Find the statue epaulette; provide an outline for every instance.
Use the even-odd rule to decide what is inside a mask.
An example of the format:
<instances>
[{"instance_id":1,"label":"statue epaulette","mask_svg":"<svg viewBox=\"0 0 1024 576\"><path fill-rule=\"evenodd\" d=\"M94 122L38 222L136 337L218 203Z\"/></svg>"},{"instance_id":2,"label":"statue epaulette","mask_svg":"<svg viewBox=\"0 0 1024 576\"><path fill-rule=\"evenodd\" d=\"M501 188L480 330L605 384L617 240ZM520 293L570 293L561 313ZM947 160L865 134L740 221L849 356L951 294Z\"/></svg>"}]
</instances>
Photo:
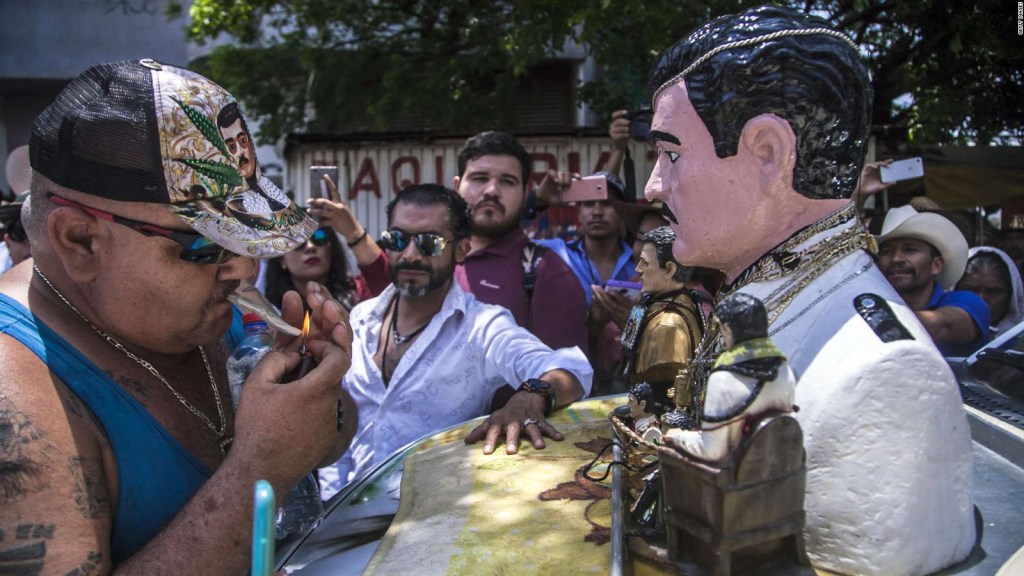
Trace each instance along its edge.
<instances>
[{"instance_id":1,"label":"statue epaulette","mask_svg":"<svg viewBox=\"0 0 1024 576\"><path fill-rule=\"evenodd\" d=\"M869 326L882 341L886 343L901 340L914 340L913 336L909 332L899 321L885 299L875 294L865 293L854 297L854 306L859 315Z\"/></svg>"}]
</instances>

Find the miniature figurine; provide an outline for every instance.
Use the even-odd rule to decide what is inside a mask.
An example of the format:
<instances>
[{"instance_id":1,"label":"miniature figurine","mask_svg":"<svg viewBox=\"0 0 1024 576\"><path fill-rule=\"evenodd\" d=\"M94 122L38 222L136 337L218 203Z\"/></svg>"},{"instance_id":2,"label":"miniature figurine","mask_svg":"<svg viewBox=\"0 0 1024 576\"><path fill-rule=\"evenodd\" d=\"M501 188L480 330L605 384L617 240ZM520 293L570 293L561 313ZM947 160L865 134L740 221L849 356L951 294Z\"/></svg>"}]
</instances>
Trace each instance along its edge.
<instances>
[{"instance_id":1,"label":"miniature figurine","mask_svg":"<svg viewBox=\"0 0 1024 576\"><path fill-rule=\"evenodd\" d=\"M668 409L671 405L671 401L668 397L666 388L657 388L646 382L638 382L631 387L628 397L628 404L630 411L630 416L634 422L633 427L634 432L646 441L653 443L660 441L662 434L660 427L660 418Z\"/></svg>"},{"instance_id":2,"label":"miniature figurine","mask_svg":"<svg viewBox=\"0 0 1024 576\"><path fill-rule=\"evenodd\" d=\"M696 302L709 296L689 287L694 269L680 264L671 253L675 235L671 228L664 225L638 237L643 246L636 268L642 279L642 298L632 311L622 334L621 343L630 360L626 369L626 381L631 385L637 382L646 382L657 388L672 389L671 398L677 406L689 407L691 395L689 390L681 390L676 387L676 376L693 357L695 348L705 331L705 319Z\"/></svg>"},{"instance_id":3,"label":"miniature figurine","mask_svg":"<svg viewBox=\"0 0 1024 576\"><path fill-rule=\"evenodd\" d=\"M716 308L716 317L725 350L718 358L708 379L699 430L672 429L665 435L664 444L706 462L719 462L725 459L739 443L746 423L753 417L769 411L792 412L795 392L795 378L783 355L772 343L768 336L767 312L762 302L755 297L738 292L722 300Z\"/></svg>"}]
</instances>

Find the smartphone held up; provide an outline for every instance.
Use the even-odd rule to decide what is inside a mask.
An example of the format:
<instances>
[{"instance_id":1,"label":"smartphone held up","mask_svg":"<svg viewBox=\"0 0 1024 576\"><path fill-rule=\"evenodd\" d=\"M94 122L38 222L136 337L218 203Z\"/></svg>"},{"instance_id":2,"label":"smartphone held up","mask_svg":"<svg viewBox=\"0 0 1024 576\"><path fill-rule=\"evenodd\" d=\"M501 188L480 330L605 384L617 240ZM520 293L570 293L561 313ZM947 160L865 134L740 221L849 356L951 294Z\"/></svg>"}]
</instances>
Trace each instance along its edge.
<instances>
[{"instance_id":1,"label":"smartphone held up","mask_svg":"<svg viewBox=\"0 0 1024 576\"><path fill-rule=\"evenodd\" d=\"M605 286L605 290L611 292L616 292L635 302L641 297L642 283L636 282L622 281L611 279L606 282Z\"/></svg>"},{"instance_id":2,"label":"smartphone held up","mask_svg":"<svg viewBox=\"0 0 1024 576\"><path fill-rule=\"evenodd\" d=\"M327 188L327 184L323 179L324 174L328 175L336 185L338 182L338 167L325 165L310 166L310 189L309 198L330 198Z\"/></svg>"},{"instance_id":3,"label":"smartphone held up","mask_svg":"<svg viewBox=\"0 0 1024 576\"><path fill-rule=\"evenodd\" d=\"M880 178L883 183L890 183L917 178L923 177L924 173L922 158L918 157L893 162L888 165L884 165L880 167Z\"/></svg>"},{"instance_id":4,"label":"smartphone held up","mask_svg":"<svg viewBox=\"0 0 1024 576\"><path fill-rule=\"evenodd\" d=\"M608 184L606 176L596 175L573 179L570 185L560 196L560 200L563 204L584 202L591 201L603 201L608 199Z\"/></svg>"}]
</instances>

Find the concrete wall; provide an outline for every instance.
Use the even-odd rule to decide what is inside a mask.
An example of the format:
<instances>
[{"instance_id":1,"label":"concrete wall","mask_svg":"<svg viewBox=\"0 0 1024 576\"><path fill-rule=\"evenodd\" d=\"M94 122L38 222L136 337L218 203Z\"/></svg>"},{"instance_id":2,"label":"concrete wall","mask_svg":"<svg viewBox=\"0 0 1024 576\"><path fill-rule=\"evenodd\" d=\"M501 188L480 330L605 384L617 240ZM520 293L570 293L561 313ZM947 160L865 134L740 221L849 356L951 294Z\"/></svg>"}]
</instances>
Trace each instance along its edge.
<instances>
[{"instance_id":1,"label":"concrete wall","mask_svg":"<svg viewBox=\"0 0 1024 576\"><path fill-rule=\"evenodd\" d=\"M3 24L3 32L0 36L0 77L18 79L71 79L90 65L102 62L149 57L169 64L186 65L198 49L185 43L186 16L171 21L164 15L168 0L3 0L0 4L0 20Z\"/></svg>"},{"instance_id":2,"label":"concrete wall","mask_svg":"<svg viewBox=\"0 0 1024 576\"><path fill-rule=\"evenodd\" d=\"M131 59L151 58L164 63L187 67L191 61L209 51L218 41L199 46L186 40L189 0L180 0L184 7L182 16L170 21L165 14L169 0L0 0L0 161L5 159L11 150L28 142L35 117L51 102L65 84L90 66L101 63ZM272 146L260 146L256 151L268 177L280 181L283 164ZM0 189L9 189L5 174L0 169ZM255 132L258 126L249 122Z\"/></svg>"},{"instance_id":3,"label":"concrete wall","mask_svg":"<svg viewBox=\"0 0 1024 576\"><path fill-rule=\"evenodd\" d=\"M1 0L0 5L0 124L0 159L5 159L11 150L28 142L34 119L53 99L65 83L93 64L105 62L148 57L171 64L184 65L205 49L186 43L187 14L172 21L164 15L169 0ZM9 187L5 175L0 172L0 186L5 190Z\"/></svg>"}]
</instances>

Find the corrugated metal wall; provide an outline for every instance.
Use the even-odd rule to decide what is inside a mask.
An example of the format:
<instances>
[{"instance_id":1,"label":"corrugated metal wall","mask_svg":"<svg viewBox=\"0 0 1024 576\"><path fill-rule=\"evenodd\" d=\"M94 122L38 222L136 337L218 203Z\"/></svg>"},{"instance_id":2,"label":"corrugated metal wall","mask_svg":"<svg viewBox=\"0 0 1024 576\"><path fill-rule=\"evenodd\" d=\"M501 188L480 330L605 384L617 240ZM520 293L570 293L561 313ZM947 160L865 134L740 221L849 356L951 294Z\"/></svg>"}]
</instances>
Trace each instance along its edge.
<instances>
[{"instance_id":1,"label":"corrugated metal wall","mask_svg":"<svg viewBox=\"0 0 1024 576\"><path fill-rule=\"evenodd\" d=\"M292 191L298 203L304 206L311 189L308 167L315 165L337 165L339 169L339 191L364 226L376 237L386 226L385 206L395 192L411 184L429 182L451 186L457 171L457 154L465 141L461 139L424 142L342 142L326 144L302 144L291 147L287 160L286 190ZM531 137L519 139L534 158L533 186L537 184L548 169L577 171L585 176L604 167L610 148L607 138ZM631 146L640 194L653 166L654 157L645 144L633 142Z\"/></svg>"}]
</instances>

